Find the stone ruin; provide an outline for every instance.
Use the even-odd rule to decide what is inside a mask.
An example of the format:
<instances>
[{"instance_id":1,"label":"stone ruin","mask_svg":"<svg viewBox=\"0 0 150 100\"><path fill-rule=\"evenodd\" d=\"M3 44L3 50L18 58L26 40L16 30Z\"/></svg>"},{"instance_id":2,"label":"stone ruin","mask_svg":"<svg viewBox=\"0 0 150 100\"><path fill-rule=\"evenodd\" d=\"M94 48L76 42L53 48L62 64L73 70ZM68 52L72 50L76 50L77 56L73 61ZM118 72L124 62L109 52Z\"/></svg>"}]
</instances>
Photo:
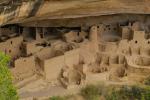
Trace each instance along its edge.
<instances>
[{"instance_id":1,"label":"stone ruin","mask_svg":"<svg viewBox=\"0 0 150 100\"><path fill-rule=\"evenodd\" d=\"M107 84L117 84L121 85L126 84L143 83L145 78L149 76L150 70L150 6L149 8L150 0L0 0L0 50L11 57L11 60L9 64L9 68L13 76L13 82L18 89L20 98L28 95L29 97L33 94L39 93L44 95L50 91L62 94L61 89L68 91L72 94L71 89L77 89L88 84L95 84L103 82ZM56 89L53 87L59 87ZM54 93L50 93L51 96Z\"/></svg>"},{"instance_id":2,"label":"stone ruin","mask_svg":"<svg viewBox=\"0 0 150 100\"><path fill-rule=\"evenodd\" d=\"M150 34L148 26L144 25L144 23L137 21L133 22L129 22L125 25L121 25L120 23L113 23L109 24L103 23L96 25L89 26L86 30L82 30L82 28L75 28L43 27L24 27L12 26L2 27L0 30L0 50L11 56L10 69L14 77L14 84L20 82L36 74L44 79L49 82L53 82L57 81L56 84L61 84L63 87L68 88L76 86L84 85L90 82L91 77L95 78L95 82L99 80L103 79L106 81L111 81L118 82L129 81L133 79L129 76L133 74L141 74L147 76L150 71ZM127 80L123 79L127 77ZM100 75L104 74L104 76Z\"/></svg>"}]
</instances>

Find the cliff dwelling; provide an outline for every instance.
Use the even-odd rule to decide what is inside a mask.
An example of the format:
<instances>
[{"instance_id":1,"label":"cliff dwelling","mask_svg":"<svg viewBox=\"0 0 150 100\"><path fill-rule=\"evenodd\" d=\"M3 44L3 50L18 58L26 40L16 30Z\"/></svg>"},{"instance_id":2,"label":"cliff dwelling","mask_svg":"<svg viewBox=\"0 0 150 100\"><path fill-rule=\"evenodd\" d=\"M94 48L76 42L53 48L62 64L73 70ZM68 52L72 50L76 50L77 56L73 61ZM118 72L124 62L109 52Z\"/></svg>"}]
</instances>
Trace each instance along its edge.
<instances>
[{"instance_id":1,"label":"cliff dwelling","mask_svg":"<svg viewBox=\"0 0 150 100\"><path fill-rule=\"evenodd\" d=\"M78 13L83 13L83 16L77 14L79 9L75 9L75 12L69 12L69 9L67 9L64 15L55 11L53 15L46 15L42 16L43 13L47 13L46 9L50 11L50 8L43 8L50 3L54 1L48 0L42 1L42 5L35 14L30 12L27 8L34 5L38 5L39 0L35 0L35 3L31 3L23 0L22 3L18 3L21 8L14 8L16 12L20 9L22 12L17 13L17 17L12 16L13 11L9 12L2 13L0 20L1 21L0 34L0 50L7 54L11 56L11 62L9 63L9 67L14 77L13 81L19 90L21 96L28 97L31 95L24 95L22 94L38 91L44 89L48 87L61 87L65 89L65 91L69 91L69 89L79 88L87 84L92 83L102 82L126 84L142 83L145 77L149 76L150 70L150 16L147 14L143 14L141 9L137 14L131 12L111 13L107 14L99 15L94 14L94 11L89 13L89 16L84 16L87 13L80 12ZM109 2L113 1L113 0L104 0L103 2ZM148 9L145 13L150 12ZM57 1L56 4L61 5ZM140 0L136 2L143 2ZM27 16L24 14L28 14Z\"/></svg>"}]
</instances>

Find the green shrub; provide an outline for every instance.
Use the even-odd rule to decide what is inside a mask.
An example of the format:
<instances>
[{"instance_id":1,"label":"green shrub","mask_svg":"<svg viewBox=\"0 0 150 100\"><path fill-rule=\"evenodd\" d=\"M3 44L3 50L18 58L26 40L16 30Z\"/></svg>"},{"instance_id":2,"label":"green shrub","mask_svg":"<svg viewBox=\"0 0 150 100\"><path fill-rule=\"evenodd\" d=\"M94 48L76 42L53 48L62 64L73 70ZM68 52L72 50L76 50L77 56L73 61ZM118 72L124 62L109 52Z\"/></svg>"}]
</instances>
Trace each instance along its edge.
<instances>
[{"instance_id":1,"label":"green shrub","mask_svg":"<svg viewBox=\"0 0 150 100\"><path fill-rule=\"evenodd\" d=\"M67 100L65 98L58 96L54 96L49 98L51 99L49 100Z\"/></svg>"},{"instance_id":2,"label":"green shrub","mask_svg":"<svg viewBox=\"0 0 150 100\"><path fill-rule=\"evenodd\" d=\"M143 89L137 86L130 86L132 87L128 86L123 86L119 91L118 96L119 94L119 98L121 98L123 100L131 100L129 99L136 100L141 100L142 94L141 94L143 90Z\"/></svg>"},{"instance_id":3,"label":"green shrub","mask_svg":"<svg viewBox=\"0 0 150 100\"><path fill-rule=\"evenodd\" d=\"M99 100L101 93L102 95L102 91L101 87L96 86L92 85L87 85L86 87L81 90L81 95L87 100Z\"/></svg>"},{"instance_id":4,"label":"green shrub","mask_svg":"<svg viewBox=\"0 0 150 100\"><path fill-rule=\"evenodd\" d=\"M149 76L145 79L144 83L145 85L149 85L150 87L150 76Z\"/></svg>"},{"instance_id":5,"label":"green shrub","mask_svg":"<svg viewBox=\"0 0 150 100\"><path fill-rule=\"evenodd\" d=\"M150 100L150 87L145 87L142 92L141 94L142 96L141 100Z\"/></svg>"},{"instance_id":6,"label":"green shrub","mask_svg":"<svg viewBox=\"0 0 150 100\"><path fill-rule=\"evenodd\" d=\"M18 98L16 90L12 84L12 77L10 72L8 68L8 63L10 59L10 57L5 55L5 54L0 52L0 100L18 100Z\"/></svg>"},{"instance_id":7,"label":"green shrub","mask_svg":"<svg viewBox=\"0 0 150 100\"><path fill-rule=\"evenodd\" d=\"M105 96L106 100L150 100L150 88L146 87L142 88L144 87L136 86L124 86L119 89L114 88L114 89L107 91L110 92L109 94Z\"/></svg>"},{"instance_id":8,"label":"green shrub","mask_svg":"<svg viewBox=\"0 0 150 100\"><path fill-rule=\"evenodd\" d=\"M150 87L148 86L144 87L138 86L125 86L119 87L100 85L87 85L86 87L81 90L80 95L82 95L83 96L85 100L100 100L100 98L101 96L105 98L105 100L150 100ZM57 96L55 97L51 97L50 100L68 100L68 97L72 97L74 96L62 97Z\"/></svg>"},{"instance_id":9,"label":"green shrub","mask_svg":"<svg viewBox=\"0 0 150 100\"><path fill-rule=\"evenodd\" d=\"M118 91L117 91L113 88L114 89L109 89L109 91L107 91L108 93L109 94L105 95L106 100L120 100L118 95Z\"/></svg>"}]
</instances>

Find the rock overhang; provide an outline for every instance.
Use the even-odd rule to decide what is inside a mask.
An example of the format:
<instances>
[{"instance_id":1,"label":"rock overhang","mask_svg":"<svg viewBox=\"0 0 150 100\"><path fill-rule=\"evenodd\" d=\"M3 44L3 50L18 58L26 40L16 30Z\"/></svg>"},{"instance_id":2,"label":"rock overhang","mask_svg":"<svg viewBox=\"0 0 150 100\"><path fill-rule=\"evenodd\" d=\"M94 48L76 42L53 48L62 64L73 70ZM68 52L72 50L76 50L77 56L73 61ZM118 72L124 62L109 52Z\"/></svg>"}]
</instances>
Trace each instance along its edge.
<instances>
[{"instance_id":1,"label":"rock overhang","mask_svg":"<svg viewBox=\"0 0 150 100\"><path fill-rule=\"evenodd\" d=\"M110 15L127 14L139 14L143 15L144 14L149 15L150 13L150 6L149 8L150 1L146 0L125 0L127 1L121 0L76 0L69 1L67 0L59 0L61 1L53 0L43 0L42 2L38 2L42 0L36 0L32 2L31 3L27 1L27 2L21 5L18 12L11 16L0 15L3 16L7 18L8 19L3 18L7 21L2 20L1 25L11 24L15 24L18 23L24 25L28 23L32 24L33 23L38 25L39 22L47 20L58 20L62 19L66 20L67 19L85 18L93 17ZM21 7L24 7L24 9L21 9ZM24 13L20 13L23 12L24 10ZM22 14L27 13L24 15ZM26 6L26 10L25 8Z\"/></svg>"}]
</instances>

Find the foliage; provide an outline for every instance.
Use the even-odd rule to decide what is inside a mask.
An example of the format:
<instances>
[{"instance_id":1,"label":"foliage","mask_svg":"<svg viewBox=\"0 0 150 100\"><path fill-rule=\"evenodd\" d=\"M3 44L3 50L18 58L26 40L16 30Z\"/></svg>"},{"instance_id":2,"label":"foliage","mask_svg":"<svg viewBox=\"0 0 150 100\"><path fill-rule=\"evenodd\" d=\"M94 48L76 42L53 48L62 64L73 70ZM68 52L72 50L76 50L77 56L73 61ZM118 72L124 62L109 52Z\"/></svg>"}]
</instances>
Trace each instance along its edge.
<instances>
[{"instance_id":1,"label":"foliage","mask_svg":"<svg viewBox=\"0 0 150 100\"><path fill-rule=\"evenodd\" d=\"M98 99L102 96L105 97L106 100L150 100L150 87L146 87L134 86L129 86L115 87L107 86L109 87L103 86L99 86L101 85L96 86L92 85L90 85L86 86L83 90L82 88L81 94L85 99L86 100L100 100Z\"/></svg>"},{"instance_id":2,"label":"foliage","mask_svg":"<svg viewBox=\"0 0 150 100\"><path fill-rule=\"evenodd\" d=\"M106 92L108 92L105 96L106 100L118 100L119 98L118 93L115 89L115 88L111 89L108 89L110 90Z\"/></svg>"},{"instance_id":3,"label":"foliage","mask_svg":"<svg viewBox=\"0 0 150 100\"><path fill-rule=\"evenodd\" d=\"M64 100L63 97L55 96L54 97L50 97L50 100Z\"/></svg>"},{"instance_id":4,"label":"foliage","mask_svg":"<svg viewBox=\"0 0 150 100\"><path fill-rule=\"evenodd\" d=\"M50 100L67 100L63 97L57 96L52 96L54 97L50 97Z\"/></svg>"},{"instance_id":5,"label":"foliage","mask_svg":"<svg viewBox=\"0 0 150 100\"><path fill-rule=\"evenodd\" d=\"M100 100L100 97L104 97L105 99L106 100L150 100L150 88L149 86L143 87L135 85L136 86L125 86L119 87L113 86L97 85L87 85L86 87L81 90L80 95L83 96L85 100ZM65 97L64 97L54 96L56 97L51 97L50 100L71 100L69 99Z\"/></svg>"},{"instance_id":6,"label":"foliage","mask_svg":"<svg viewBox=\"0 0 150 100\"><path fill-rule=\"evenodd\" d=\"M142 89L136 86L132 86L130 87L128 86L124 86L118 89L113 89L110 94L106 96L106 99L109 100L141 100L142 95L141 92L142 94Z\"/></svg>"},{"instance_id":7,"label":"foliage","mask_svg":"<svg viewBox=\"0 0 150 100\"><path fill-rule=\"evenodd\" d=\"M148 87L133 86L124 86L119 89L118 90L114 89L110 94L106 96L106 100L150 100L150 88Z\"/></svg>"},{"instance_id":8,"label":"foliage","mask_svg":"<svg viewBox=\"0 0 150 100\"><path fill-rule=\"evenodd\" d=\"M149 85L150 87L150 76L149 76L145 79L144 83L145 85Z\"/></svg>"},{"instance_id":9,"label":"foliage","mask_svg":"<svg viewBox=\"0 0 150 100\"><path fill-rule=\"evenodd\" d=\"M87 100L99 100L99 98L102 92L101 88L93 85L87 85L86 87L81 90L81 95Z\"/></svg>"},{"instance_id":10,"label":"foliage","mask_svg":"<svg viewBox=\"0 0 150 100\"><path fill-rule=\"evenodd\" d=\"M141 100L150 100L150 87L145 87L142 92L141 94L142 96Z\"/></svg>"},{"instance_id":11,"label":"foliage","mask_svg":"<svg viewBox=\"0 0 150 100\"><path fill-rule=\"evenodd\" d=\"M18 98L16 90L12 84L12 79L11 74L8 68L8 63L10 59L10 57L6 55L5 54L0 52L0 100L18 100Z\"/></svg>"}]
</instances>

